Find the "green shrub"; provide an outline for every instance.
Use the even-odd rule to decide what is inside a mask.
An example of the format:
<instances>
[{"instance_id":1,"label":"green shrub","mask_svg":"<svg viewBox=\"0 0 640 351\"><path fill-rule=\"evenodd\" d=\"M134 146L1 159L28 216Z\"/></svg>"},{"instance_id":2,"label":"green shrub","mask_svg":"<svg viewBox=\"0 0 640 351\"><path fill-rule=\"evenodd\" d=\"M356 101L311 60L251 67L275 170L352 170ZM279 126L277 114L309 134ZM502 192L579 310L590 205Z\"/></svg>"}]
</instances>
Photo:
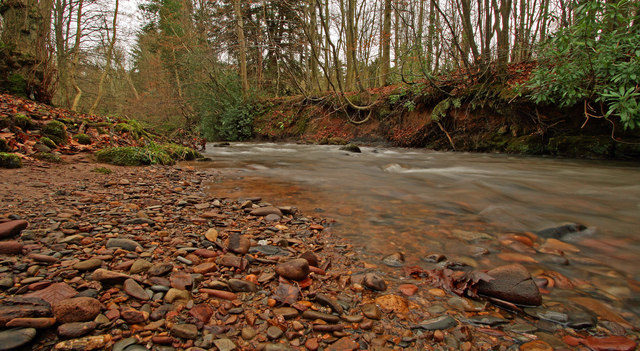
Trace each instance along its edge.
<instances>
[{"instance_id":1,"label":"green shrub","mask_svg":"<svg viewBox=\"0 0 640 351\"><path fill-rule=\"evenodd\" d=\"M80 133L82 134L78 134L73 137L79 144L86 145L90 145L92 142L91 138L88 135L84 134Z\"/></svg>"},{"instance_id":2,"label":"green shrub","mask_svg":"<svg viewBox=\"0 0 640 351\"><path fill-rule=\"evenodd\" d=\"M123 166L132 166L157 164L164 165L171 165L175 163L174 159L164 150L156 145L155 144L142 147L113 147L100 150L96 152L97 161Z\"/></svg>"},{"instance_id":3,"label":"green shrub","mask_svg":"<svg viewBox=\"0 0 640 351\"><path fill-rule=\"evenodd\" d=\"M160 147L167 153L176 161L187 160L194 160L198 158L202 158L202 155L196 151L188 147L187 147L172 143L162 144Z\"/></svg>"},{"instance_id":4,"label":"green shrub","mask_svg":"<svg viewBox=\"0 0 640 351\"><path fill-rule=\"evenodd\" d=\"M26 96L27 86L27 81L24 76L18 73L14 73L8 76L8 85L7 89L9 93L22 96Z\"/></svg>"},{"instance_id":5,"label":"green shrub","mask_svg":"<svg viewBox=\"0 0 640 351\"><path fill-rule=\"evenodd\" d=\"M67 134L65 125L61 122L54 120L49 122L42 128L41 133L45 136L49 138L58 145L62 145L66 143L67 138Z\"/></svg>"},{"instance_id":6,"label":"green shrub","mask_svg":"<svg viewBox=\"0 0 640 351\"><path fill-rule=\"evenodd\" d=\"M0 168L18 168L22 167L22 162L21 158L17 155L9 153L0 152Z\"/></svg>"},{"instance_id":7,"label":"green shrub","mask_svg":"<svg viewBox=\"0 0 640 351\"><path fill-rule=\"evenodd\" d=\"M18 113L13 116L13 123L20 128L25 131L33 128L34 124L31 118L22 113Z\"/></svg>"},{"instance_id":8,"label":"green shrub","mask_svg":"<svg viewBox=\"0 0 640 351\"><path fill-rule=\"evenodd\" d=\"M58 147L54 141L47 137L41 137L40 140L41 143L51 149L57 149Z\"/></svg>"},{"instance_id":9,"label":"green shrub","mask_svg":"<svg viewBox=\"0 0 640 351\"><path fill-rule=\"evenodd\" d=\"M48 162L55 163L60 163L63 161L62 160L59 155L53 153L47 152L38 152L33 155L35 159L37 159Z\"/></svg>"},{"instance_id":10,"label":"green shrub","mask_svg":"<svg viewBox=\"0 0 640 351\"><path fill-rule=\"evenodd\" d=\"M91 170L92 172L99 173L107 175L112 173L114 172L110 169L105 167L96 167Z\"/></svg>"}]
</instances>

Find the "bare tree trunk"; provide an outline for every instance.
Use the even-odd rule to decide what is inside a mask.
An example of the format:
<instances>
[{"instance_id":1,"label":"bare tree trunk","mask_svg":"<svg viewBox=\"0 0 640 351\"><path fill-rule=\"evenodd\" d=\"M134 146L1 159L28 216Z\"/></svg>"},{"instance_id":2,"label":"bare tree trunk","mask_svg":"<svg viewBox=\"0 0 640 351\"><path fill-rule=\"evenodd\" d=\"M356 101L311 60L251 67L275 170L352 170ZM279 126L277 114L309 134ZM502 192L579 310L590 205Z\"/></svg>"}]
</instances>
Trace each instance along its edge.
<instances>
[{"instance_id":1,"label":"bare tree trunk","mask_svg":"<svg viewBox=\"0 0 640 351\"><path fill-rule=\"evenodd\" d=\"M92 115L99 104L101 99L104 92L104 82L111 68L111 64L113 53L114 46L115 46L117 30L117 18L119 6L119 0L116 0L113 20L112 27L113 32L111 37L109 43L106 55L106 60L105 67L101 75L98 85L98 92L96 97L89 111Z\"/></svg>"},{"instance_id":2,"label":"bare tree trunk","mask_svg":"<svg viewBox=\"0 0 640 351\"><path fill-rule=\"evenodd\" d=\"M76 18L76 26L75 41L73 51L73 57L70 72L71 85L73 86L76 92L71 107L72 111L77 111L80 100L82 95L82 91L77 82L77 67L79 62L79 58L80 44L82 33L82 12L84 0L79 0L77 13Z\"/></svg>"},{"instance_id":3,"label":"bare tree trunk","mask_svg":"<svg viewBox=\"0 0 640 351\"><path fill-rule=\"evenodd\" d=\"M246 60L246 47L244 35L244 30L241 5L240 0L234 0L234 10L236 18L236 30L238 42L238 55L240 75L241 78L243 90L246 94L249 89Z\"/></svg>"},{"instance_id":4,"label":"bare tree trunk","mask_svg":"<svg viewBox=\"0 0 640 351\"><path fill-rule=\"evenodd\" d=\"M381 59L380 80L380 86L384 86L389 83L390 57L391 28L391 0L385 0L384 5L383 28L381 35L381 39L382 55Z\"/></svg>"}]
</instances>

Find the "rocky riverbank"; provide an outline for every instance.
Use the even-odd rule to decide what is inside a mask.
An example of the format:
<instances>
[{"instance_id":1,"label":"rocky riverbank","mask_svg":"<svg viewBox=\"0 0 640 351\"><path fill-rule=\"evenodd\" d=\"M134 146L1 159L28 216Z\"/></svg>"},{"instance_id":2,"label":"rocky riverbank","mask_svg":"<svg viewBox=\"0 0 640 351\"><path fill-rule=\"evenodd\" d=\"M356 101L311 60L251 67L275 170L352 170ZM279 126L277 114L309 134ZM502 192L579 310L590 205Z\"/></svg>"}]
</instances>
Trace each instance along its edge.
<instances>
[{"instance_id":1,"label":"rocky riverbank","mask_svg":"<svg viewBox=\"0 0 640 351\"><path fill-rule=\"evenodd\" d=\"M350 244L332 236L330 221L307 216L286 204L270 204L268 199L251 198L251 193L240 199L215 197L216 171L195 169L188 166L115 167L96 164L85 156L74 156L59 165L27 160L23 168L2 171L0 218L0 349L112 350L257 350L357 350L429 349L470 350L548 350L557 349L634 350L638 338L636 326L599 300L585 297L566 305L548 299L548 289L562 279L541 282L520 265L501 266L488 271L461 270L454 265L431 270L404 266L402 254L387 256L377 265L361 260ZM517 241L526 247L533 243L522 236ZM399 267L392 274L381 265Z\"/></svg>"}]
</instances>

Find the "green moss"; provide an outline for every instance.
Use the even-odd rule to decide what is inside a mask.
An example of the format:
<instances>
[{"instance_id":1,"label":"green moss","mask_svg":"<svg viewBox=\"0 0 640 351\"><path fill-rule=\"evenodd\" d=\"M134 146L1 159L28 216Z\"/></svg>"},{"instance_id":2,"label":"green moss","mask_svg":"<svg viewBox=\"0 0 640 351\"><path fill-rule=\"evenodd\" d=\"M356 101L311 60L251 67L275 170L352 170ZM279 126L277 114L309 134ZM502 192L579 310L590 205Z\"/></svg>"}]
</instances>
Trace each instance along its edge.
<instances>
[{"instance_id":1,"label":"green moss","mask_svg":"<svg viewBox=\"0 0 640 351\"><path fill-rule=\"evenodd\" d=\"M159 146L173 159L177 161L186 160L193 160L204 157L199 153L191 148L171 143L163 144Z\"/></svg>"},{"instance_id":2,"label":"green moss","mask_svg":"<svg viewBox=\"0 0 640 351\"><path fill-rule=\"evenodd\" d=\"M153 164L170 165L176 163L166 151L155 145L150 146L142 147L113 147L100 150L95 153L98 161L116 165L127 166L149 165Z\"/></svg>"},{"instance_id":3,"label":"green moss","mask_svg":"<svg viewBox=\"0 0 640 351\"><path fill-rule=\"evenodd\" d=\"M14 73L8 76L7 82L8 84L7 91L13 94L22 96L26 96L27 86L27 81L24 76L18 73Z\"/></svg>"},{"instance_id":4,"label":"green moss","mask_svg":"<svg viewBox=\"0 0 640 351\"><path fill-rule=\"evenodd\" d=\"M18 168L22 167L22 162L21 158L17 155L9 153L0 152L0 168Z\"/></svg>"},{"instance_id":5,"label":"green moss","mask_svg":"<svg viewBox=\"0 0 640 351\"><path fill-rule=\"evenodd\" d=\"M88 135L84 134L80 133L82 134L78 134L73 137L79 144L86 145L90 145L92 142L91 138Z\"/></svg>"},{"instance_id":6,"label":"green moss","mask_svg":"<svg viewBox=\"0 0 640 351\"><path fill-rule=\"evenodd\" d=\"M53 153L43 152L38 152L32 156L40 160L52 163L62 163L62 160L59 155Z\"/></svg>"},{"instance_id":7,"label":"green moss","mask_svg":"<svg viewBox=\"0 0 640 351\"><path fill-rule=\"evenodd\" d=\"M40 140L41 143L51 149L57 149L58 147L56 143L54 141L47 137L41 137Z\"/></svg>"},{"instance_id":8,"label":"green moss","mask_svg":"<svg viewBox=\"0 0 640 351\"><path fill-rule=\"evenodd\" d=\"M576 158L605 158L612 156L613 150L612 140L608 137L602 136L589 136L584 135L580 136L559 136L550 138L548 147L551 153L555 155Z\"/></svg>"},{"instance_id":9,"label":"green moss","mask_svg":"<svg viewBox=\"0 0 640 351\"><path fill-rule=\"evenodd\" d=\"M18 113L13 116L13 123L20 128L25 131L31 129L33 129L34 125L34 123L31 118L22 113Z\"/></svg>"},{"instance_id":10,"label":"green moss","mask_svg":"<svg viewBox=\"0 0 640 351\"><path fill-rule=\"evenodd\" d=\"M114 172L110 169L105 167L97 167L90 170L93 172L107 175L112 173Z\"/></svg>"},{"instance_id":11,"label":"green moss","mask_svg":"<svg viewBox=\"0 0 640 351\"><path fill-rule=\"evenodd\" d=\"M135 138L140 138L144 136L148 136L148 133L144 129L144 128L140 123L135 120L126 120L126 122L122 122L115 125L114 128L115 131L121 133L128 133Z\"/></svg>"},{"instance_id":12,"label":"green moss","mask_svg":"<svg viewBox=\"0 0 640 351\"><path fill-rule=\"evenodd\" d=\"M67 134L65 124L56 120L54 120L49 122L43 127L41 131L42 135L48 137L52 140L58 145L62 145L66 143L67 139Z\"/></svg>"},{"instance_id":13,"label":"green moss","mask_svg":"<svg viewBox=\"0 0 640 351\"><path fill-rule=\"evenodd\" d=\"M546 150L545 144L540 136L531 135L527 135L511 139L508 143L506 147L505 151L509 153L517 153L522 154L537 155L544 154Z\"/></svg>"}]
</instances>

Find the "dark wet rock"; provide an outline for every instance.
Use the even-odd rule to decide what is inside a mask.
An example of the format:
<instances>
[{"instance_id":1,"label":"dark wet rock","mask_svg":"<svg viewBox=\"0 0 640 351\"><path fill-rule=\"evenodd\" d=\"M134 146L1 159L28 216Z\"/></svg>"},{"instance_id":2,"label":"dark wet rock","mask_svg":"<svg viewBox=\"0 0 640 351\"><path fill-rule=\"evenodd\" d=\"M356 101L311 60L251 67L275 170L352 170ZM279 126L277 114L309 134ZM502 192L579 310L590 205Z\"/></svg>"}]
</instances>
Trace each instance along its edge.
<instances>
[{"instance_id":1,"label":"dark wet rock","mask_svg":"<svg viewBox=\"0 0 640 351\"><path fill-rule=\"evenodd\" d=\"M73 267L75 269L81 271L91 271L96 269L102 266L103 262L101 259L100 259L92 258L94 259L90 259L76 263Z\"/></svg>"},{"instance_id":2,"label":"dark wet rock","mask_svg":"<svg viewBox=\"0 0 640 351\"><path fill-rule=\"evenodd\" d=\"M337 323L340 321L340 317L333 315L317 311L309 310L302 312L302 318L307 319L314 320L318 319L323 320L329 323Z\"/></svg>"},{"instance_id":3,"label":"dark wet rock","mask_svg":"<svg viewBox=\"0 0 640 351\"><path fill-rule=\"evenodd\" d=\"M143 323L148 320L149 315L148 312L132 309L128 309L121 312L121 318L127 322L129 324L138 324Z\"/></svg>"},{"instance_id":4,"label":"dark wet rock","mask_svg":"<svg viewBox=\"0 0 640 351\"><path fill-rule=\"evenodd\" d=\"M63 324L58 327L57 332L60 337L67 338L77 338L92 332L97 327L97 323L92 321L87 322L79 322L67 323Z\"/></svg>"},{"instance_id":5,"label":"dark wet rock","mask_svg":"<svg viewBox=\"0 0 640 351\"><path fill-rule=\"evenodd\" d=\"M193 339L197 338L198 334L198 329L196 325L190 324L174 324L171 330L171 334L174 336L186 339Z\"/></svg>"},{"instance_id":6,"label":"dark wet rock","mask_svg":"<svg viewBox=\"0 0 640 351\"><path fill-rule=\"evenodd\" d=\"M272 206L268 206L264 207L256 208L249 213L254 216L266 216L270 214L275 214L279 216L282 216L282 212L278 208Z\"/></svg>"},{"instance_id":7,"label":"dark wet rock","mask_svg":"<svg viewBox=\"0 0 640 351\"><path fill-rule=\"evenodd\" d=\"M253 283L245 280L235 279L229 279L228 284L231 290L235 292L254 292L258 290L256 284Z\"/></svg>"},{"instance_id":8,"label":"dark wet rock","mask_svg":"<svg viewBox=\"0 0 640 351\"><path fill-rule=\"evenodd\" d=\"M251 245L250 240L245 236L238 233L230 233L228 240L228 249L233 252L239 254L244 254L248 252Z\"/></svg>"},{"instance_id":9,"label":"dark wet rock","mask_svg":"<svg viewBox=\"0 0 640 351\"><path fill-rule=\"evenodd\" d=\"M34 297L10 297L8 298L4 298L0 300L0 327L4 327L8 322L16 318L30 318L47 317L51 315L51 306L47 301Z\"/></svg>"},{"instance_id":10,"label":"dark wet rock","mask_svg":"<svg viewBox=\"0 0 640 351\"><path fill-rule=\"evenodd\" d=\"M387 288L387 284L385 280L381 277L378 275L374 273L366 273L362 281L362 285L372 290L381 291L385 291Z\"/></svg>"},{"instance_id":11,"label":"dark wet rock","mask_svg":"<svg viewBox=\"0 0 640 351\"><path fill-rule=\"evenodd\" d=\"M95 270L91 276L91 279L109 284L121 284L126 280L130 278L127 274L111 271L104 269L100 268Z\"/></svg>"},{"instance_id":12,"label":"dark wet rock","mask_svg":"<svg viewBox=\"0 0 640 351\"><path fill-rule=\"evenodd\" d=\"M339 148L339 150L344 151L346 151L356 153L361 153L361 148L356 145L352 143L350 143L348 144L343 146Z\"/></svg>"},{"instance_id":13,"label":"dark wet rock","mask_svg":"<svg viewBox=\"0 0 640 351\"><path fill-rule=\"evenodd\" d=\"M538 288L528 271L522 265L517 264L501 266L486 272L494 279L489 282L482 280L477 284L478 293L491 297L517 304L523 305L538 306L543 302Z\"/></svg>"},{"instance_id":14,"label":"dark wet rock","mask_svg":"<svg viewBox=\"0 0 640 351\"><path fill-rule=\"evenodd\" d=\"M368 303L361 306L362 314L363 312L364 316L370 319L378 320L382 318L382 313L381 311L376 304L372 303Z\"/></svg>"},{"instance_id":15,"label":"dark wet rock","mask_svg":"<svg viewBox=\"0 0 640 351\"><path fill-rule=\"evenodd\" d=\"M395 253L387 256L383 258L382 262L386 265L392 267L401 267L404 265L405 261L404 254L400 252Z\"/></svg>"},{"instance_id":16,"label":"dark wet rock","mask_svg":"<svg viewBox=\"0 0 640 351\"><path fill-rule=\"evenodd\" d=\"M269 214L264 217L267 222L275 222L280 220L281 218L281 216L271 213L273 214Z\"/></svg>"},{"instance_id":17,"label":"dark wet rock","mask_svg":"<svg viewBox=\"0 0 640 351\"><path fill-rule=\"evenodd\" d=\"M159 264L155 264L146 272L151 276L161 276L166 274L172 271L173 269L173 264L169 263L157 263Z\"/></svg>"},{"instance_id":18,"label":"dark wet rock","mask_svg":"<svg viewBox=\"0 0 640 351\"><path fill-rule=\"evenodd\" d=\"M596 317L591 314L584 311L577 310L568 312L568 319L567 326L574 329L587 329L592 328L596 326L598 322Z\"/></svg>"},{"instance_id":19,"label":"dark wet rock","mask_svg":"<svg viewBox=\"0 0 640 351\"><path fill-rule=\"evenodd\" d=\"M589 228L581 224L571 223L567 223L554 227L546 228L539 231L535 232L538 236L545 238L564 239L577 236L589 234Z\"/></svg>"},{"instance_id":20,"label":"dark wet rock","mask_svg":"<svg viewBox=\"0 0 640 351\"><path fill-rule=\"evenodd\" d=\"M495 326L498 325L508 323L508 320L501 318L493 316L487 315L479 315L477 316L473 316L467 319L464 319L464 322L467 323L477 325Z\"/></svg>"},{"instance_id":21,"label":"dark wet rock","mask_svg":"<svg viewBox=\"0 0 640 351\"><path fill-rule=\"evenodd\" d=\"M135 280L131 279L127 279L124 283L123 288L126 293L131 296L137 299L142 300L148 300L151 298L148 294Z\"/></svg>"},{"instance_id":22,"label":"dark wet rock","mask_svg":"<svg viewBox=\"0 0 640 351\"><path fill-rule=\"evenodd\" d=\"M16 329L12 329L0 331L0 351L16 349L17 348L27 344L33 340L37 334L36 329L32 328L18 328Z\"/></svg>"},{"instance_id":23,"label":"dark wet rock","mask_svg":"<svg viewBox=\"0 0 640 351\"><path fill-rule=\"evenodd\" d=\"M314 267L318 267L319 263L319 260L317 256L311 251L307 251L300 255L300 258L306 259L308 261L309 265Z\"/></svg>"},{"instance_id":24,"label":"dark wet rock","mask_svg":"<svg viewBox=\"0 0 640 351\"><path fill-rule=\"evenodd\" d=\"M86 297L79 297L77 298L72 298L61 301L53 306L53 314L59 323L82 322L93 320L100 312L101 308L101 303L97 299Z\"/></svg>"},{"instance_id":25,"label":"dark wet rock","mask_svg":"<svg viewBox=\"0 0 640 351\"><path fill-rule=\"evenodd\" d=\"M273 311L274 314L283 316L285 319L289 319L297 317L299 313L297 312L299 311L294 308L288 307L282 307L278 308L275 308Z\"/></svg>"},{"instance_id":26,"label":"dark wet rock","mask_svg":"<svg viewBox=\"0 0 640 351\"><path fill-rule=\"evenodd\" d=\"M295 259L282 263L278 264L275 268L276 273L281 276L287 279L296 280L302 280L306 278L310 272L309 267L308 261L305 259L298 258L300 259Z\"/></svg>"},{"instance_id":27,"label":"dark wet rock","mask_svg":"<svg viewBox=\"0 0 640 351\"><path fill-rule=\"evenodd\" d=\"M266 332L269 339L274 340L278 339L283 335L283 331L278 327L276 326L270 326L267 330Z\"/></svg>"},{"instance_id":28,"label":"dark wet rock","mask_svg":"<svg viewBox=\"0 0 640 351\"><path fill-rule=\"evenodd\" d=\"M456 326L458 323L453 317L446 315L431 319L420 322L416 327L426 330L442 330L451 328Z\"/></svg>"},{"instance_id":29,"label":"dark wet rock","mask_svg":"<svg viewBox=\"0 0 640 351\"><path fill-rule=\"evenodd\" d=\"M435 254L426 255L428 256L422 258L423 261L431 263L437 263L442 262L447 260L447 258L446 256L442 254L438 254L434 253Z\"/></svg>"},{"instance_id":30,"label":"dark wet rock","mask_svg":"<svg viewBox=\"0 0 640 351\"><path fill-rule=\"evenodd\" d=\"M329 307L336 313L341 315L344 311L344 310L340 304L334 299L324 294L318 293L320 294L316 294L315 301L322 305Z\"/></svg>"},{"instance_id":31,"label":"dark wet rock","mask_svg":"<svg viewBox=\"0 0 640 351\"><path fill-rule=\"evenodd\" d=\"M27 228L28 222L24 220L14 220L9 222L0 223L0 238L4 238L16 236L23 230Z\"/></svg>"},{"instance_id":32,"label":"dark wet rock","mask_svg":"<svg viewBox=\"0 0 640 351\"><path fill-rule=\"evenodd\" d=\"M120 248L129 251L134 251L138 248L141 247L140 244L133 240L128 239L112 238L107 241L106 246L108 248Z\"/></svg>"}]
</instances>

